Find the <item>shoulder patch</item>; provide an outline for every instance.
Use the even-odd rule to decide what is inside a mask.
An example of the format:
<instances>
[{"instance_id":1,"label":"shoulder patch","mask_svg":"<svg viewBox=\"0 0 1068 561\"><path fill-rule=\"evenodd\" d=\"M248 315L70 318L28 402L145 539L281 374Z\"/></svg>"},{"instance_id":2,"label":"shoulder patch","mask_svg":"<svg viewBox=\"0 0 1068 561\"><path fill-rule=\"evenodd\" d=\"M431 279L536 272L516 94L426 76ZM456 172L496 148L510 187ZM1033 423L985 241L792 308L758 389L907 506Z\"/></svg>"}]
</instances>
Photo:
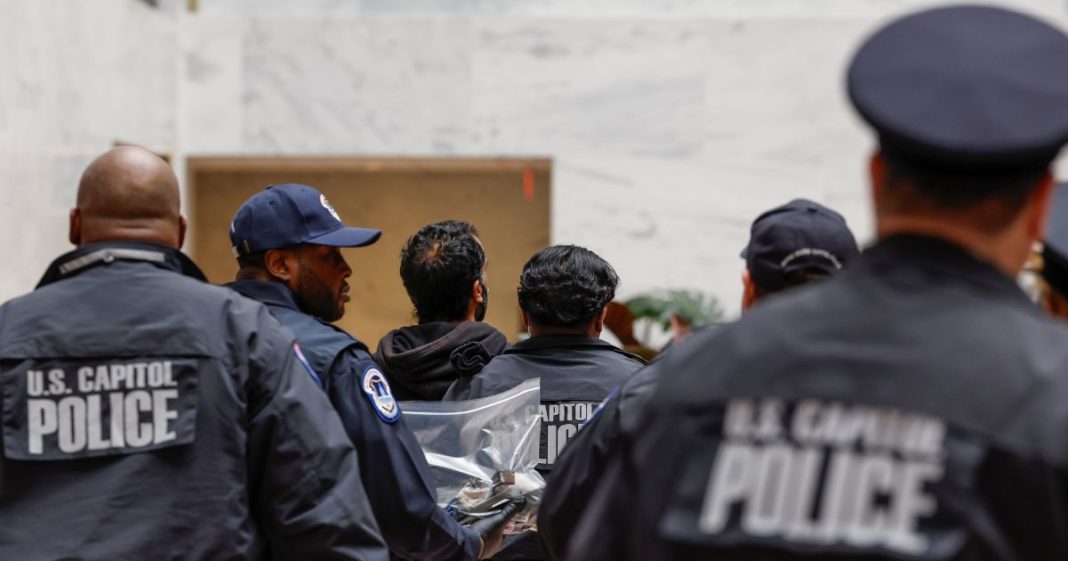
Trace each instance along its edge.
<instances>
[{"instance_id":1,"label":"shoulder patch","mask_svg":"<svg viewBox=\"0 0 1068 561\"><path fill-rule=\"evenodd\" d=\"M364 371L362 377L362 388L380 418L387 423L394 423L400 418L400 408L385 377L378 368L369 365Z\"/></svg>"}]
</instances>

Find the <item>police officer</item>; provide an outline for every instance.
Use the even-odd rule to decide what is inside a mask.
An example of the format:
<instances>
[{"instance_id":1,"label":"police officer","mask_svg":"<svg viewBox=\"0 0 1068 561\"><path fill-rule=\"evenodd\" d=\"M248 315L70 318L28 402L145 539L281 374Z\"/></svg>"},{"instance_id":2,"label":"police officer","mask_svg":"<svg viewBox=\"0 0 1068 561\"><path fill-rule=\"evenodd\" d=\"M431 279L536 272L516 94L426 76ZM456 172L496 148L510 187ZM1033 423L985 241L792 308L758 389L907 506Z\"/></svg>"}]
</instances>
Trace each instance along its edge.
<instances>
[{"instance_id":1,"label":"police officer","mask_svg":"<svg viewBox=\"0 0 1068 561\"><path fill-rule=\"evenodd\" d=\"M642 425L612 444L607 470L570 545L569 559L839 559L1048 560L1068 558L1068 415L1068 330L1032 306L1013 280L1041 232L1053 187L1048 167L1068 137L1068 38L1060 30L1026 15L993 7L959 6L924 11L895 20L866 40L847 72L850 97L862 116L878 132L879 148L869 161L878 240L843 276L763 304L736 323L702 336L663 358L656 396L642 410Z\"/></svg>"},{"instance_id":2,"label":"police officer","mask_svg":"<svg viewBox=\"0 0 1068 561\"><path fill-rule=\"evenodd\" d=\"M606 306L614 297L619 281L617 274L607 262L588 249L571 245L549 247L533 256L522 269L518 291L522 319L531 335L494 358L477 374L459 379L445 396L446 400L478 398L503 392L527 380L541 378L541 433L539 471L548 477L557 457L598 405L614 389L644 365L644 361L598 338L603 328ZM529 535L508 545L495 559L545 559L545 555L534 536Z\"/></svg>"},{"instance_id":3,"label":"police officer","mask_svg":"<svg viewBox=\"0 0 1068 561\"><path fill-rule=\"evenodd\" d=\"M783 293L790 289L835 275L859 256L857 243L844 218L837 212L811 200L797 199L763 213L754 220L749 241L740 256L747 261L742 273L743 285L742 308L744 313L771 295ZM662 374L659 362L655 362L627 380L615 390L558 459L539 508L539 536L552 558L561 558L589 500L594 486L604 473L607 449L620 435L637 429L641 421L638 412L652 396L657 378Z\"/></svg>"},{"instance_id":4,"label":"police officer","mask_svg":"<svg viewBox=\"0 0 1068 561\"><path fill-rule=\"evenodd\" d=\"M256 194L242 205L231 224L230 236L240 267L237 281L228 285L242 294L264 303L280 322L295 333L306 369L322 386L339 413L347 433L357 449L361 473L373 509L390 550L399 557L418 560L471 560L492 555L501 546L503 527L510 516L501 515L488 518L471 527L463 527L436 505L432 477L423 452L405 422L390 386L364 344L331 323L343 316L349 297L347 279L352 272L338 248L368 246L380 238L379 230L346 227L325 196L311 186L281 183Z\"/></svg>"},{"instance_id":5,"label":"police officer","mask_svg":"<svg viewBox=\"0 0 1068 561\"><path fill-rule=\"evenodd\" d=\"M70 241L79 247L52 263L34 292L0 306L0 383L3 387L3 433L0 462L0 559L179 559L188 560L259 559L266 548L277 559L386 560L386 551L362 489L355 456L335 413L296 360L292 339L261 305L207 283L197 266L178 251L185 233L176 177L162 160L142 148L120 147L100 156L84 172L70 219Z\"/></svg>"}]
</instances>

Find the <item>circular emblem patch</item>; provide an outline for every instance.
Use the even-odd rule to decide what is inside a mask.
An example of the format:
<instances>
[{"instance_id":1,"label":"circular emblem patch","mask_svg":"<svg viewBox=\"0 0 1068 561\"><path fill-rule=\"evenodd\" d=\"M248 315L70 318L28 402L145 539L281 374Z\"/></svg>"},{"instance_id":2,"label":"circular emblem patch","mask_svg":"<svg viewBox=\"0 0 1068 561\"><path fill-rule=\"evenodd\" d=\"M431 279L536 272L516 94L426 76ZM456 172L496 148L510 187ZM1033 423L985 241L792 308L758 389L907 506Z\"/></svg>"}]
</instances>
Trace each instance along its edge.
<instances>
[{"instance_id":1,"label":"circular emblem patch","mask_svg":"<svg viewBox=\"0 0 1068 561\"><path fill-rule=\"evenodd\" d=\"M329 211L332 216L340 222L341 220L339 215L335 209L330 203L325 196L326 195L321 194L320 199L322 206Z\"/></svg>"},{"instance_id":2,"label":"circular emblem patch","mask_svg":"<svg viewBox=\"0 0 1068 561\"><path fill-rule=\"evenodd\" d=\"M393 395L390 387L383 374L376 367L368 367L364 372L362 379L362 389L374 407L379 417L384 421L391 423L395 422L400 416L400 410L399 405Z\"/></svg>"}]
</instances>

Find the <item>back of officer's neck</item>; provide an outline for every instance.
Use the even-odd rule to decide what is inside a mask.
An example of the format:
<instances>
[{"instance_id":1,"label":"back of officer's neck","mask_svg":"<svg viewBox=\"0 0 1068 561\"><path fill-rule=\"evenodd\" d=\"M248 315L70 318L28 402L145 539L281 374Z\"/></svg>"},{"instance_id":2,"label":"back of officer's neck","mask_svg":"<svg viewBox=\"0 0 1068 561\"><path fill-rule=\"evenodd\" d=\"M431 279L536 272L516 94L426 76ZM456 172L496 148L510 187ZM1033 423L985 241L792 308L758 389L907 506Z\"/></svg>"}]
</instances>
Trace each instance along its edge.
<instances>
[{"instance_id":1,"label":"back of officer's neck","mask_svg":"<svg viewBox=\"0 0 1068 561\"><path fill-rule=\"evenodd\" d=\"M99 243L118 241L126 241L147 242L179 250L181 243L179 231L166 221L150 219L139 220L111 221L82 226L76 243L79 247Z\"/></svg>"},{"instance_id":2,"label":"back of officer's neck","mask_svg":"<svg viewBox=\"0 0 1068 561\"><path fill-rule=\"evenodd\" d=\"M954 220L949 216L892 214L877 217L877 238L882 239L896 235L920 235L934 237L947 241L964 249L977 258L992 265L1010 278L1015 278L1023 266L1032 247L1032 239L1028 236L1025 228L1018 224L1012 224L996 232L985 231L973 225Z\"/></svg>"}]
</instances>

